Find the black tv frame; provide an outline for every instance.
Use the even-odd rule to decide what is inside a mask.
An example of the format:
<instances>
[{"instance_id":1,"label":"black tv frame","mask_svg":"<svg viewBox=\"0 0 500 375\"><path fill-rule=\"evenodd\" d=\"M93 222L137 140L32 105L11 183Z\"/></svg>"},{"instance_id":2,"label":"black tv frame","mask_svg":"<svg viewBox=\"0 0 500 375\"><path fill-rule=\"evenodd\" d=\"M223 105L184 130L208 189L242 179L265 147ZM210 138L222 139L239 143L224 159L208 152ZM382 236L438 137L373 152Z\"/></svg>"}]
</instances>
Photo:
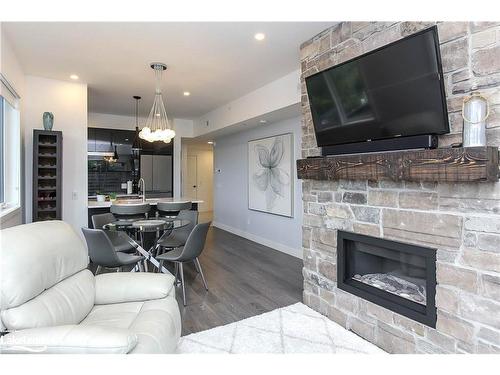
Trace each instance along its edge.
<instances>
[{"instance_id":1,"label":"black tv frame","mask_svg":"<svg viewBox=\"0 0 500 375\"><path fill-rule=\"evenodd\" d=\"M321 154L324 156L342 154L373 152L397 150L410 149L418 149L422 148L429 149L438 147L438 140L437 135L446 134L450 132L450 128L444 83L444 79L440 49L440 45L437 24L407 36L363 54L306 77L306 81L313 77L360 59L384 49L405 41L409 39L425 33L431 31L435 42L436 54L441 95L441 102L443 110L443 120L445 127L444 131L427 134L419 134L406 136L385 138L369 139L362 141L338 144L322 145L317 144L321 149ZM313 118L313 124L316 135L316 126Z\"/></svg>"}]
</instances>

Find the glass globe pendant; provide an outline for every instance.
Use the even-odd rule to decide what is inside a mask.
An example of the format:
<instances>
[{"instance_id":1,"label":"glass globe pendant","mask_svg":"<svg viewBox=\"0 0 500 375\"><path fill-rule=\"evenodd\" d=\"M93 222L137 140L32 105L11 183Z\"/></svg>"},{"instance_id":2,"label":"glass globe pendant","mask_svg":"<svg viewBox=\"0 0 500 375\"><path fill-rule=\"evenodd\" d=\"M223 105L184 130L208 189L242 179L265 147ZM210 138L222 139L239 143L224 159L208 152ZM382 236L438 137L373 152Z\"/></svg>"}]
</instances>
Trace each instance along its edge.
<instances>
[{"instance_id":1,"label":"glass globe pendant","mask_svg":"<svg viewBox=\"0 0 500 375\"><path fill-rule=\"evenodd\" d=\"M151 63L151 67L154 71L156 84L155 95L152 107L145 125L139 133L140 138L150 142L162 141L168 144L175 136L175 132L172 128L168 119L163 101L161 89L161 80L162 74L168 67L162 63Z\"/></svg>"}]
</instances>

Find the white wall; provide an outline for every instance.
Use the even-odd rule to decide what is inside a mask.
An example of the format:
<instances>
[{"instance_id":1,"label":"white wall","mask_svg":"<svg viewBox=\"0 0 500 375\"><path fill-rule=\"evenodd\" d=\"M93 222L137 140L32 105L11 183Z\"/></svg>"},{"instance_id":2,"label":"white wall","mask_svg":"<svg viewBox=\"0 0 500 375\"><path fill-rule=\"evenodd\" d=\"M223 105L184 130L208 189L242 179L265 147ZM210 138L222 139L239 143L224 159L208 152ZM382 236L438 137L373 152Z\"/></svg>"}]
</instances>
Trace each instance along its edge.
<instances>
[{"instance_id":1,"label":"white wall","mask_svg":"<svg viewBox=\"0 0 500 375\"><path fill-rule=\"evenodd\" d=\"M80 233L80 228L87 225L87 192L88 188L87 175L87 84L72 83L32 76L26 76L25 84L24 115L23 125L25 140L25 152L26 168L25 172L26 188L26 218L29 223L32 218L32 157L33 129L42 129L42 113L48 111L54 114L54 130L61 130L63 134L63 144L62 219L70 224Z\"/></svg>"},{"instance_id":2,"label":"white wall","mask_svg":"<svg viewBox=\"0 0 500 375\"><path fill-rule=\"evenodd\" d=\"M88 127L107 128L112 129L131 130L135 130L135 116L128 116L109 114L98 113L90 112L88 115ZM143 117L139 117L138 121L140 127L144 125L147 119Z\"/></svg>"},{"instance_id":3,"label":"white wall","mask_svg":"<svg viewBox=\"0 0 500 375\"><path fill-rule=\"evenodd\" d=\"M248 141L261 138L290 132L294 133L295 153L294 161L300 157L301 139L301 120L299 116L294 118L271 124L266 124L259 127L222 138L216 139L214 150L215 169L214 178L214 225L222 229L229 231L278 250L285 252L300 258L302 257L302 211L301 185L296 176L296 171L293 167L294 195L294 217L290 218L254 211L248 209Z\"/></svg>"},{"instance_id":4,"label":"white wall","mask_svg":"<svg viewBox=\"0 0 500 375\"><path fill-rule=\"evenodd\" d=\"M233 126L244 121L285 108L300 102L301 97L300 86L300 71L297 70L289 74L247 94L216 109L206 114L195 120L194 127L194 135L195 137L228 127Z\"/></svg>"}]
</instances>

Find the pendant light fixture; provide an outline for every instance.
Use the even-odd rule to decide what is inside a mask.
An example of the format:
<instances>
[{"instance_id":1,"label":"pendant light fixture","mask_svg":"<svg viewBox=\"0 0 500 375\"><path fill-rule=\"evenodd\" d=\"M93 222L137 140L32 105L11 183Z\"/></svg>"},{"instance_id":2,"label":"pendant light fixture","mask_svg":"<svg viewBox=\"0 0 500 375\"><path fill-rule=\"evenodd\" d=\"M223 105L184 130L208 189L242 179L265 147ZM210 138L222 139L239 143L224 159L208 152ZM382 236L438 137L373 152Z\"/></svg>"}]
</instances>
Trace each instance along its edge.
<instances>
[{"instance_id":1,"label":"pendant light fixture","mask_svg":"<svg viewBox=\"0 0 500 375\"><path fill-rule=\"evenodd\" d=\"M118 153L117 152L117 147L115 144L114 149L113 160L114 162L118 161L119 157Z\"/></svg>"},{"instance_id":2,"label":"pendant light fixture","mask_svg":"<svg viewBox=\"0 0 500 375\"><path fill-rule=\"evenodd\" d=\"M161 89L161 80L162 74L168 67L162 63L151 63L150 67L154 70L156 85L154 101L145 126L139 133L140 138L150 142L161 141L168 143L175 137L175 132L172 128L168 119L163 101Z\"/></svg>"},{"instance_id":3,"label":"pendant light fixture","mask_svg":"<svg viewBox=\"0 0 500 375\"><path fill-rule=\"evenodd\" d=\"M134 140L132 146L132 151L135 156L138 156L139 153L142 148L141 141L139 134L138 114L138 110L139 102L141 98L140 96L133 96L133 100L134 98L136 102L135 105L135 133Z\"/></svg>"}]
</instances>

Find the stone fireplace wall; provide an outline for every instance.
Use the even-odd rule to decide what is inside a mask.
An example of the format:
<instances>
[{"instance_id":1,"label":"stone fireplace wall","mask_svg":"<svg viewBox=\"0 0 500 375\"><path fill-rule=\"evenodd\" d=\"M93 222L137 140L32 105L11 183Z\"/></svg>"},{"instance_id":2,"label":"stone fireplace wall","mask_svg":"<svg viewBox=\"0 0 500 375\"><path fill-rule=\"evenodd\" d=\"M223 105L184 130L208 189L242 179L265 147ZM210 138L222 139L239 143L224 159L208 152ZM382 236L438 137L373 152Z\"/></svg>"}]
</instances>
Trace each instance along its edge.
<instances>
[{"instance_id":1,"label":"stone fireplace wall","mask_svg":"<svg viewBox=\"0 0 500 375\"><path fill-rule=\"evenodd\" d=\"M383 181L321 181L303 180L303 199L304 303L389 352L400 353L500 353L500 183L467 184L419 183ZM437 248L437 328L433 329L336 288L336 233L338 229ZM438 24L451 133L440 137L440 147L461 141L462 122L460 110L463 96L476 88L489 97L492 110L487 131L489 145L500 146L500 23L443 22ZM342 22L324 31L301 46L302 92L303 123L302 128L302 157L318 155L304 78L315 73L435 24L435 22Z\"/></svg>"}]
</instances>

